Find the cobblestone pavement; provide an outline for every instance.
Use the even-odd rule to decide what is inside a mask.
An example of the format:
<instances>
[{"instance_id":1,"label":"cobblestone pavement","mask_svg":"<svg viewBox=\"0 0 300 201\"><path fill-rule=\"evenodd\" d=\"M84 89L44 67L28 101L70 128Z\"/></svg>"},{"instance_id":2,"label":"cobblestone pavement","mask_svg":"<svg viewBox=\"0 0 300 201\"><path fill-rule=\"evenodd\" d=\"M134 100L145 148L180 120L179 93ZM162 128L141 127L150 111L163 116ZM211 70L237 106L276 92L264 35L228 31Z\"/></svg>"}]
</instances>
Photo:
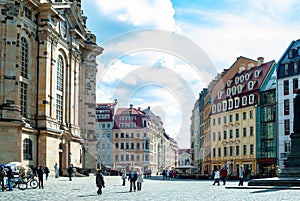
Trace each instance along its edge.
<instances>
[{"instance_id":1,"label":"cobblestone pavement","mask_svg":"<svg viewBox=\"0 0 300 201\"><path fill-rule=\"evenodd\" d=\"M168 200L176 201L213 200L226 200L230 201L239 200L245 200L256 201L260 200L285 201L295 201L300 199L300 190L257 189L226 189L223 185L217 186L212 185L213 181L193 180L163 180L158 176L151 177L151 179L145 179L142 187L142 191L134 192L129 192L129 182L127 181L125 186L121 186L122 181L121 177L113 176L105 176L106 185L101 196L96 195L97 189L95 185L95 176L91 175L90 177L76 177L70 182L67 177L54 178L50 177L48 181L44 181L45 189L27 189L23 191L16 189L10 191L0 192L0 200L33 201L37 200L42 201L46 200L57 201L69 201L86 200L90 201L97 200L105 200L109 201L124 200L141 200L145 201L150 200L157 200L161 201ZM226 186L237 186L238 182L236 181L228 181ZM247 186L246 181L244 186Z\"/></svg>"}]
</instances>

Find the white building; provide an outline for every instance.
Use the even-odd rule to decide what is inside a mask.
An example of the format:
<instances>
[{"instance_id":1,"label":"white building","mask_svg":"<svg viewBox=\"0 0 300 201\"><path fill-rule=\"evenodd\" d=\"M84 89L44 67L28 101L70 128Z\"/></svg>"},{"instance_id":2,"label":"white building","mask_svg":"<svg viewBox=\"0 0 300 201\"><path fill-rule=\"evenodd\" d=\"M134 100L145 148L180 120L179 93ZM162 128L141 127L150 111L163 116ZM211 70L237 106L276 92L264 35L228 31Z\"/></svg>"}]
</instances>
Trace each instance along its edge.
<instances>
[{"instance_id":1,"label":"white building","mask_svg":"<svg viewBox=\"0 0 300 201\"><path fill-rule=\"evenodd\" d=\"M293 100L299 87L299 81L300 77L299 73L300 47L300 40L292 41L292 42L282 56L277 65L277 100L278 114L277 112L278 120L278 164L281 169L283 164L287 157L290 152L291 146L290 136L293 132L293 121L294 117L293 110L294 112L293 104Z\"/></svg>"}]
</instances>

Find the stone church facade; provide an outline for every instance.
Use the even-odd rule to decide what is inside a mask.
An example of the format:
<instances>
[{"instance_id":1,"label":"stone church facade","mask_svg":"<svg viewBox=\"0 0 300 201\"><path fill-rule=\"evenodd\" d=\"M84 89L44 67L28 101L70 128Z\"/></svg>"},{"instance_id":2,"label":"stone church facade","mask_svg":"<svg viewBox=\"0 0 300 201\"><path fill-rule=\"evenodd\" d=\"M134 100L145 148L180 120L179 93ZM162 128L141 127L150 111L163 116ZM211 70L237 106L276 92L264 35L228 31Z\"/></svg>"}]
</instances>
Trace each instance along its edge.
<instances>
[{"instance_id":1,"label":"stone church facade","mask_svg":"<svg viewBox=\"0 0 300 201\"><path fill-rule=\"evenodd\" d=\"M55 163L63 170L71 164L78 167L95 169L97 161L96 151L95 122L96 73L97 69L96 57L104 50L96 44L96 37L86 28L86 18L83 14L80 0L62 0L58 1L42 0L0 0L0 163L7 163L13 161L20 161L26 167L41 165L48 166L52 171Z\"/></svg>"}]
</instances>

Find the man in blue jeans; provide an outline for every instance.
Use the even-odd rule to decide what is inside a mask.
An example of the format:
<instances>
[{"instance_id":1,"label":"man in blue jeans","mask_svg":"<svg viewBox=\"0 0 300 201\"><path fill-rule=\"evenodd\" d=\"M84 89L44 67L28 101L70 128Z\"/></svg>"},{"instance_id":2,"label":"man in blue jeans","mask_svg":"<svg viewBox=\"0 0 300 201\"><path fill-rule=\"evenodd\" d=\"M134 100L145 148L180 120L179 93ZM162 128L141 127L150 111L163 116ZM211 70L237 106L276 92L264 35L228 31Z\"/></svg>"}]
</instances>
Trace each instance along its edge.
<instances>
[{"instance_id":1,"label":"man in blue jeans","mask_svg":"<svg viewBox=\"0 0 300 201\"><path fill-rule=\"evenodd\" d=\"M11 167L8 167L8 170L6 174L7 176L8 181L9 191L12 191L13 190L12 181L13 177L13 173Z\"/></svg>"}]
</instances>

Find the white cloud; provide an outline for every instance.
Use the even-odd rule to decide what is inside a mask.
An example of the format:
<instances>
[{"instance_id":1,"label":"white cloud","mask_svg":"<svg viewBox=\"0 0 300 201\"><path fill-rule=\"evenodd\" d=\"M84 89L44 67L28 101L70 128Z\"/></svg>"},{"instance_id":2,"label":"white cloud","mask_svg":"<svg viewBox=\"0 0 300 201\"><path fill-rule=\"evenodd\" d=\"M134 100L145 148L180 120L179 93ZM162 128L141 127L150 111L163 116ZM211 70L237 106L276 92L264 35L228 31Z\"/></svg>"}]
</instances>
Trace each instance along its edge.
<instances>
[{"instance_id":1,"label":"white cloud","mask_svg":"<svg viewBox=\"0 0 300 201\"><path fill-rule=\"evenodd\" d=\"M273 59L278 60L292 40L299 38L300 27L295 25L295 20L298 20L299 25L299 17L291 18L291 12L295 12L295 8L294 1L281 1L283 4L272 1L263 1L257 0L257 3L251 1L251 3L244 5L244 8L235 12L223 11L209 12L201 10L189 10L185 12L193 12L194 15L197 15L211 25L205 26L195 26L194 21L181 23L182 29L187 36L191 38L208 53L208 55L217 66L217 68L222 68L229 67L235 60L239 56L245 56L254 59L260 56L265 57L266 61L273 60Z\"/></svg>"},{"instance_id":2,"label":"white cloud","mask_svg":"<svg viewBox=\"0 0 300 201\"><path fill-rule=\"evenodd\" d=\"M100 8L102 13L106 14L109 17L116 18L120 21L124 22L129 23L135 26L145 26L147 27L152 26L163 29L172 31L176 29L174 17L175 11L172 4L171 0L142 0L144 1L136 0L116 0L112 1L102 0L98 0L97 3Z\"/></svg>"}]
</instances>

